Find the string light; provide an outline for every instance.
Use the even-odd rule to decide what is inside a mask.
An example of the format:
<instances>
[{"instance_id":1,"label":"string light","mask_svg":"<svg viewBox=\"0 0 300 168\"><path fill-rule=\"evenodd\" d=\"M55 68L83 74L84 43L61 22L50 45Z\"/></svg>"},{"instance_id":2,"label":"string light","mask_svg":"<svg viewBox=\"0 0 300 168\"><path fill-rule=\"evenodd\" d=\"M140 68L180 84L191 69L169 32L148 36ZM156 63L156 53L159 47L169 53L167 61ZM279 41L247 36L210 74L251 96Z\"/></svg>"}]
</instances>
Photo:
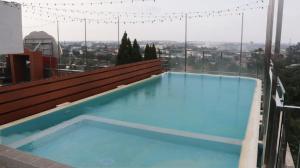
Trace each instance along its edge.
<instances>
[{"instance_id":1,"label":"string light","mask_svg":"<svg viewBox=\"0 0 300 168\"><path fill-rule=\"evenodd\" d=\"M99 15L103 16L104 15L116 16L125 15L127 16L132 15L136 15L145 16L154 15L150 12L140 12L142 13L136 12L118 12L106 11L102 11L84 10L75 9L57 8L46 7L42 6L34 5L31 6L27 5L22 7L25 9L41 9L45 11L53 11L67 13L86 14L95 15Z\"/></svg>"},{"instance_id":2,"label":"string light","mask_svg":"<svg viewBox=\"0 0 300 168\"><path fill-rule=\"evenodd\" d=\"M94 23L101 24L99 23L110 24L117 24L116 20L118 17L123 18L122 23L126 24L149 23L153 23L170 22L183 20L185 14L181 13L167 13L164 15L136 15L138 14L132 15L117 15L119 16L113 15L105 15L100 18L98 17L77 17L73 15L68 14L68 12L64 10L63 14L56 12L56 9L46 10L46 11L39 8L33 8L29 9L25 9L24 13L30 13L36 17L48 18L45 20L53 21L53 22L57 20L65 22L81 22L85 19L90 23ZM238 15L238 14L247 10L255 10L264 9L264 6L255 6L247 5L247 7L236 7L232 9L220 10L215 11L193 12L188 13L190 19L199 19L212 17L229 16Z\"/></svg>"},{"instance_id":3,"label":"string light","mask_svg":"<svg viewBox=\"0 0 300 168\"><path fill-rule=\"evenodd\" d=\"M179 12L166 12L162 14L158 15L154 14L151 12L124 12L102 11L84 10L80 9L52 7L49 6L49 3L26 3L26 5L23 5L24 13L29 15L25 17L31 18L38 19L48 22L46 23L52 23L57 21L66 23L71 22L83 22L85 19L88 23L103 24L118 24L117 20L120 19L122 24L139 24L152 23L150 24L180 21L184 20L185 14L188 14L188 19L201 19L217 17L226 16L231 16L238 15L243 12L251 10L263 10L265 7L263 0L257 0L250 3L243 4L236 6L232 8L206 11ZM79 18L76 14L81 16ZM69 3L62 3L65 4L71 4Z\"/></svg>"},{"instance_id":4,"label":"string light","mask_svg":"<svg viewBox=\"0 0 300 168\"><path fill-rule=\"evenodd\" d=\"M136 18L138 17L143 18L155 17L156 18L161 17L176 16L183 16L186 14L190 15L189 16L193 15L197 15L201 14L204 15L209 12L210 13L223 13L233 11L239 11L246 7L248 9L249 9L251 5L256 4L254 5L258 5L264 1L258 0L254 2L256 3L249 3L241 5L238 6L232 9L218 10L213 11L189 12L178 12L166 13L162 16L153 15L153 13L149 12L140 12L142 13L134 12L120 12L102 11L84 10L80 10L64 8L58 8L48 7L42 6L38 4L34 5L30 5L22 6L26 9L33 9L31 10L37 9L41 9L44 11L48 10L47 11L67 13L86 15L87 14L92 15L96 15L100 16L107 15L114 17L128 17L130 16Z\"/></svg>"},{"instance_id":5,"label":"string light","mask_svg":"<svg viewBox=\"0 0 300 168\"><path fill-rule=\"evenodd\" d=\"M14 1L18 3L19 3L23 6L30 6L34 5L45 6L60 6L65 7L70 6L68 7L81 6L100 6L108 4L110 5L117 4L129 3L144 2L155 2L155 0L110 0L106 1L102 1L90 2L86 1L78 2L43 2L42 3L40 2L36 3L28 2Z\"/></svg>"}]
</instances>

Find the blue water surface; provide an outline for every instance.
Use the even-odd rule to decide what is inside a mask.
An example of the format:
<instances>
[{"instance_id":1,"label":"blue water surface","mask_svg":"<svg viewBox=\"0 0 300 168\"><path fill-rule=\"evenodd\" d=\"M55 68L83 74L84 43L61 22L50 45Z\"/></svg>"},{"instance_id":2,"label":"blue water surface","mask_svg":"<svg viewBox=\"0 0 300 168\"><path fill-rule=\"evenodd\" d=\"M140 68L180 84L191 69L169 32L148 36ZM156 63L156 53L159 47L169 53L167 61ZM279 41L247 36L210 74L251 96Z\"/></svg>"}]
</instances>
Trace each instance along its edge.
<instances>
[{"instance_id":1,"label":"blue water surface","mask_svg":"<svg viewBox=\"0 0 300 168\"><path fill-rule=\"evenodd\" d=\"M139 84L60 110L54 113L7 128L0 131L0 143L7 145L33 135L68 120L81 115L87 115L143 124L153 126L235 139L242 141L244 138L252 103L253 96L256 85L256 80L234 77L226 77L170 73L166 74ZM225 167L238 167L239 151L210 149L209 145L205 148L198 146L181 143L177 143L167 140L162 140L160 136L146 137L141 133L134 134L93 125L86 123L77 124L58 132L21 147L20 149L27 152L77 167L166 167L176 167L176 165L190 165L187 167Z\"/></svg>"},{"instance_id":2,"label":"blue water surface","mask_svg":"<svg viewBox=\"0 0 300 168\"><path fill-rule=\"evenodd\" d=\"M67 164L74 167L83 168L109 167L124 168L171 168L183 168L187 167L192 168L197 168L201 167L206 168L218 168L225 167L231 168L238 167L239 153L237 149L231 150L226 146L216 143L205 143L206 146L214 145L219 146L222 150L213 149L203 146L204 142L192 143L188 141L180 140L181 138L164 136L141 131L133 131L129 129L120 128L87 121L84 121L73 125L58 132L46 137L28 144L19 149L33 154ZM232 146L232 148L237 148Z\"/></svg>"}]
</instances>

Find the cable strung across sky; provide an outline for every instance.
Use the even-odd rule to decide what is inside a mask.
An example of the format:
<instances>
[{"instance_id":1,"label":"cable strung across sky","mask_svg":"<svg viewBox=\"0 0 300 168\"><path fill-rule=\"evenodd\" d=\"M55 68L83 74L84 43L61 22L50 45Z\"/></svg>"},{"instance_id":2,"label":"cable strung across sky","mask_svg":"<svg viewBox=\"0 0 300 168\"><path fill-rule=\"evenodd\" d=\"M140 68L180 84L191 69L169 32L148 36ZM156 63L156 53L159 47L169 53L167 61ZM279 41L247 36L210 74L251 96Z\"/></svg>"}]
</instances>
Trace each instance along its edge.
<instances>
[{"instance_id":1,"label":"cable strung across sky","mask_svg":"<svg viewBox=\"0 0 300 168\"><path fill-rule=\"evenodd\" d=\"M23 6L31 5L48 6L60 6L64 7L69 6L75 7L73 6L99 6L109 4L113 5L114 4L132 3L141 2L154 2L157 0L107 0L103 1L103 0L98 1L94 1L88 2L90 1L78 2L42 2L36 2L36 3L17 0L17 1L15 0L14 2L18 2L19 3Z\"/></svg>"},{"instance_id":2,"label":"cable strung across sky","mask_svg":"<svg viewBox=\"0 0 300 168\"><path fill-rule=\"evenodd\" d=\"M31 5L31 3L23 6L24 12L27 14L26 17L31 17L41 19L50 22L54 22L58 21L63 22L81 22L86 21L89 23L94 23L98 24L102 23L107 24L118 24L120 19L121 23L125 24L152 23L173 22L174 21L183 20L186 13L188 15L188 19L198 19L214 17L239 15L244 12L254 10L263 10L265 7L264 1L259 0L249 3L240 5L230 8L214 10L197 11L187 12L166 12L159 15L155 13L151 12L124 12L102 11L73 9L44 6L39 4Z\"/></svg>"},{"instance_id":3,"label":"cable strung across sky","mask_svg":"<svg viewBox=\"0 0 300 168\"><path fill-rule=\"evenodd\" d=\"M61 8L45 6L42 6L38 4L34 5L23 5L23 9L24 8L28 10L32 9L33 10L40 9L52 12L59 12L77 14L81 14L100 15L100 16L107 15L116 17L120 16L120 17L124 16L127 17L130 15L135 17L151 17L149 16L158 17L165 17L178 15L180 16L184 16L185 14L192 15L196 15L210 13L218 13L227 12L235 10L241 10L244 8L254 8L258 6L263 4L263 1L259 0L258 1L237 6L234 8L230 9L218 10L204 11L184 12L174 12L166 13L165 12L163 16L154 15L154 13L152 12L129 12L123 11L125 12L107 11L103 11L87 10L77 9L77 10L72 8L68 9L69 8Z\"/></svg>"}]
</instances>

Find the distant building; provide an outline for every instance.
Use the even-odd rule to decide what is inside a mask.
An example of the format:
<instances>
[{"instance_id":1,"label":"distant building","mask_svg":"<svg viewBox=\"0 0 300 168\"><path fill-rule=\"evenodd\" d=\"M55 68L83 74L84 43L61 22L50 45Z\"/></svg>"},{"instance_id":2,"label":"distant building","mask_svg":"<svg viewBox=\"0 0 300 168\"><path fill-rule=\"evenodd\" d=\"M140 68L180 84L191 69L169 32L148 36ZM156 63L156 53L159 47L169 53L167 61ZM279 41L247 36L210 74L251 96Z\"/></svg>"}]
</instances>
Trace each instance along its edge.
<instances>
[{"instance_id":1,"label":"distant building","mask_svg":"<svg viewBox=\"0 0 300 168\"><path fill-rule=\"evenodd\" d=\"M187 55L188 57L193 56L194 56L194 54L193 49L187 49Z\"/></svg>"},{"instance_id":2,"label":"distant building","mask_svg":"<svg viewBox=\"0 0 300 168\"><path fill-rule=\"evenodd\" d=\"M62 53L61 48L57 43L54 37L43 31L35 31L33 32L32 32L24 38L24 45L25 49L29 49L29 50L34 52L37 51L41 52L43 56L43 60L44 66L47 69L51 70L51 73L45 76L51 75L55 73L55 69L58 67L60 55Z\"/></svg>"},{"instance_id":3,"label":"distant building","mask_svg":"<svg viewBox=\"0 0 300 168\"><path fill-rule=\"evenodd\" d=\"M34 31L36 32L32 32L24 38L24 44L25 48L29 49L33 51L40 51L45 56L58 58L59 56L59 52L62 53L58 50L61 50L61 48L58 49L59 46L58 45L54 37L50 35L43 31Z\"/></svg>"}]
</instances>

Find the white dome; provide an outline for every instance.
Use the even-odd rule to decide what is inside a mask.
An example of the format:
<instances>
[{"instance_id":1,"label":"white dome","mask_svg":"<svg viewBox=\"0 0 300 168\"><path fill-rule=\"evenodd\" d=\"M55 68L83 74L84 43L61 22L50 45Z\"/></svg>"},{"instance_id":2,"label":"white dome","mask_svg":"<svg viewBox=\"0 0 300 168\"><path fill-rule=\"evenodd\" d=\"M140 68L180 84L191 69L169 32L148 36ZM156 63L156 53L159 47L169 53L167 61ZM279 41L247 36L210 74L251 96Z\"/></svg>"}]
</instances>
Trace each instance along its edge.
<instances>
[{"instance_id":1,"label":"white dome","mask_svg":"<svg viewBox=\"0 0 300 168\"><path fill-rule=\"evenodd\" d=\"M36 31L32 32L24 38L24 42L25 46L26 47L32 50L34 50L36 46L40 43L43 43L44 46L41 46L37 49L41 51L42 51L44 55L51 55L54 57L58 57L58 46L56 41L54 37L43 31ZM44 43L48 43L53 45L52 46L51 48L44 45ZM34 45L27 45L29 44L36 44ZM46 53L44 53L48 50L50 50Z\"/></svg>"}]
</instances>

